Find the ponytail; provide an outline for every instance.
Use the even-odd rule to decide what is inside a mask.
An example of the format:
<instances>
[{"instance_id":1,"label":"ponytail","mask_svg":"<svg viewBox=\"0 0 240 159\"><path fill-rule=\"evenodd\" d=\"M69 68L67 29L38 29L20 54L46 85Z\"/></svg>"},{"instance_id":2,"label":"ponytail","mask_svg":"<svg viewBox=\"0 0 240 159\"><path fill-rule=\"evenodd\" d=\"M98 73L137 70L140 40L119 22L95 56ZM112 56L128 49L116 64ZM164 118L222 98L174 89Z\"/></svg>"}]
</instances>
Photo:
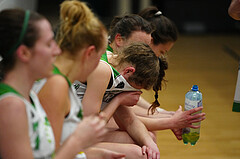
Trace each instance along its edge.
<instances>
[{"instance_id":1,"label":"ponytail","mask_svg":"<svg viewBox=\"0 0 240 159\"><path fill-rule=\"evenodd\" d=\"M164 81L164 83L167 82L167 81L168 80L164 79L165 75L165 70L169 69L168 68L168 62L167 62L165 57L160 57L159 59L159 63L160 67L158 79L156 83L154 84L153 89L155 92L155 100L149 108L148 111L148 115L150 110L152 115L153 113L154 115L156 108L160 106L160 104L158 100L158 91L161 90L162 90L162 85Z\"/></svg>"}]
</instances>

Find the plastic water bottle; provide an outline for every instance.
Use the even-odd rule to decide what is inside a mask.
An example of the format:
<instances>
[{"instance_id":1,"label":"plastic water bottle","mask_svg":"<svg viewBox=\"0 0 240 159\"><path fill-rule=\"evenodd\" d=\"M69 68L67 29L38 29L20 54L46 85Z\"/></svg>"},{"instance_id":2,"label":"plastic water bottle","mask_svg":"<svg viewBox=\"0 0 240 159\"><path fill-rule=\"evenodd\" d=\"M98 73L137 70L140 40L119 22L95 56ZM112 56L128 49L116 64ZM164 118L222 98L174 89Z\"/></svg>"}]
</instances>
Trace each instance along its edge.
<instances>
[{"instance_id":1,"label":"plastic water bottle","mask_svg":"<svg viewBox=\"0 0 240 159\"><path fill-rule=\"evenodd\" d=\"M185 111L202 106L202 94L199 90L197 85L193 85L190 91L187 92L185 96ZM188 128L184 128L183 131L182 136L184 144L186 144L190 143L192 146L195 145L199 138L200 132L200 128L196 129L191 128L187 127ZM200 122L196 123L193 123L193 125L200 125ZM194 114L201 113L201 111L200 111L198 112L197 112Z\"/></svg>"}]
</instances>

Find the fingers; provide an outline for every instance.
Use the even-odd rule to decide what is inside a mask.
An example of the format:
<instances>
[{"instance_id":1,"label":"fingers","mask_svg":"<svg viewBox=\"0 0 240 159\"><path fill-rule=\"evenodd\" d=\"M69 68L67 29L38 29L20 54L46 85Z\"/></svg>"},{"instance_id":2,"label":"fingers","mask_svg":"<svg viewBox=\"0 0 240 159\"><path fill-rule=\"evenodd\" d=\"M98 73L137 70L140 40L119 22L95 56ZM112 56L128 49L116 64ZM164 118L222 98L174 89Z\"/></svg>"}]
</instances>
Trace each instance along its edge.
<instances>
[{"instance_id":1,"label":"fingers","mask_svg":"<svg viewBox=\"0 0 240 159\"><path fill-rule=\"evenodd\" d=\"M202 107L196 107L198 108L191 109L185 112L189 113L187 114L192 114L202 110L204 108Z\"/></svg>"},{"instance_id":2,"label":"fingers","mask_svg":"<svg viewBox=\"0 0 240 159\"><path fill-rule=\"evenodd\" d=\"M146 148L148 147L144 146L142 148L142 154L145 155L146 153Z\"/></svg>"},{"instance_id":3,"label":"fingers","mask_svg":"<svg viewBox=\"0 0 240 159\"><path fill-rule=\"evenodd\" d=\"M147 154L148 158L147 156L148 159L153 159L153 154L152 149L148 148L147 149Z\"/></svg>"},{"instance_id":4,"label":"fingers","mask_svg":"<svg viewBox=\"0 0 240 159\"><path fill-rule=\"evenodd\" d=\"M172 129L172 131L178 140L182 140L182 129Z\"/></svg>"}]
</instances>

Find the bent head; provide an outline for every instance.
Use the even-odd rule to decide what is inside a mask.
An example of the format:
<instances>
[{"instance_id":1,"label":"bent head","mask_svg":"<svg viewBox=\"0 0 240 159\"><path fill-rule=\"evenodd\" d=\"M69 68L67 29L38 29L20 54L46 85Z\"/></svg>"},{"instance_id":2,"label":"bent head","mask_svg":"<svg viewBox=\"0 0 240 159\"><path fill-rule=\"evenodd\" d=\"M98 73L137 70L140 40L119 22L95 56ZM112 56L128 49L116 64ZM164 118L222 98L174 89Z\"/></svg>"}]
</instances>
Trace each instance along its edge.
<instances>
[{"instance_id":1,"label":"bent head","mask_svg":"<svg viewBox=\"0 0 240 159\"><path fill-rule=\"evenodd\" d=\"M150 22L154 30L151 35L152 35L152 39L151 48L153 49L157 56L163 55L171 49L176 41L178 37L178 31L176 25L168 18L162 14L163 13L159 11L157 7L152 6L145 9L140 12L139 15L145 19L149 22Z\"/></svg>"},{"instance_id":2,"label":"bent head","mask_svg":"<svg viewBox=\"0 0 240 159\"><path fill-rule=\"evenodd\" d=\"M120 17L115 17L112 21L110 26L109 35L109 40L111 44L115 44L113 45L117 47L112 49L116 50L120 48L133 42L141 42L145 43L149 45L151 42L151 38L152 28L149 22L148 22L138 15L134 14L131 14Z\"/></svg>"},{"instance_id":3,"label":"bent head","mask_svg":"<svg viewBox=\"0 0 240 159\"><path fill-rule=\"evenodd\" d=\"M159 70L160 70L158 57L156 56L150 47L150 46L144 43L131 43L131 44L125 47L122 51L118 53L118 55L115 60L116 62L114 67L119 68L121 68L121 73L132 86L138 89L149 89L153 87L153 86L157 81L159 74Z\"/></svg>"},{"instance_id":4,"label":"bent head","mask_svg":"<svg viewBox=\"0 0 240 159\"><path fill-rule=\"evenodd\" d=\"M1 64L1 68L3 75L14 69L23 65L27 66L32 74L33 78L41 78L51 75L52 65L56 56L60 53L60 49L56 44L53 38L53 34L50 23L42 16L36 13L19 9L7 9L0 12L0 51L2 59Z\"/></svg>"}]
</instances>

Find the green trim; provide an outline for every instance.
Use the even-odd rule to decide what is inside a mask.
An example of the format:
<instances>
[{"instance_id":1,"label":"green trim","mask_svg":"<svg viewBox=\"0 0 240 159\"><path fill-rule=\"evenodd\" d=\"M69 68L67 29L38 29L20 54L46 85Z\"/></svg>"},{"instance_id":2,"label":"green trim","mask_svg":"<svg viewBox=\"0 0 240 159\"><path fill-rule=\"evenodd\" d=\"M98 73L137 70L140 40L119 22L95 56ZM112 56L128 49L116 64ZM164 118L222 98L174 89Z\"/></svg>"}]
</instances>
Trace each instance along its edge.
<instances>
[{"instance_id":1,"label":"green trim","mask_svg":"<svg viewBox=\"0 0 240 159\"><path fill-rule=\"evenodd\" d=\"M235 112L240 112L240 103L238 103L234 101L232 111Z\"/></svg>"},{"instance_id":2,"label":"green trim","mask_svg":"<svg viewBox=\"0 0 240 159\"><path fill-rule=\"evenodd\" d=\"M107 53L106 52L101 56L101 60L105 61L106 62L112 67L114 74L114 78L115 78L121 74L115 69L115 68L110 65L112 64L109 64L107 56ZM114 52L113 51L113 50L108 44L107 50L106 51Z\"/></svg>"},{"instance_id":3,"label":"green trim","mask_svg":"<svg viewBox=\"0 0 240 159\"><path fill-rule=\"evenodd\" d=\"M113 52L113 50L109 44L107 47L107 51Z\"/></svg>"},{"instance_id":4,"label":"green trim","mask_svg":"<svg viewBox=\"0 0 240 159\"><path fill-rule=\"evenodd\" d=\"M66 76L62 73L60 71L55 65L53 65L54 69L53 67L53 74L57 74L63 76L67 81L70 88L72 84L71 82L68 78L67 76Z\"/></svg>"},{"instance_id":5,"label":"green trim","mask_svg":"<svg viewBox=\"0 0 240 159\"><path fill-rule=\"evenodd\" d=\"M23 97L20 93L15 90L15 89L8 85L3 83L0 83L0 95L2 95L6 93L9 93L10 92L22 97Z\"/></svg>"},{"instance_id":6,"label":"green trim","mask_svg":"<svg viewBox=\"0 0 240 159\"><path fill-rule=\"evenodd\" d=\"M23 98L24 98L20 93L15 90L15 89L8 85L3 83L0 83L0 95L2 95L6 93L10 93L10 92L15 94ZM34 108L35 108L35 104L30 96L31 103Z\"/></svg>"}]
</instances>

